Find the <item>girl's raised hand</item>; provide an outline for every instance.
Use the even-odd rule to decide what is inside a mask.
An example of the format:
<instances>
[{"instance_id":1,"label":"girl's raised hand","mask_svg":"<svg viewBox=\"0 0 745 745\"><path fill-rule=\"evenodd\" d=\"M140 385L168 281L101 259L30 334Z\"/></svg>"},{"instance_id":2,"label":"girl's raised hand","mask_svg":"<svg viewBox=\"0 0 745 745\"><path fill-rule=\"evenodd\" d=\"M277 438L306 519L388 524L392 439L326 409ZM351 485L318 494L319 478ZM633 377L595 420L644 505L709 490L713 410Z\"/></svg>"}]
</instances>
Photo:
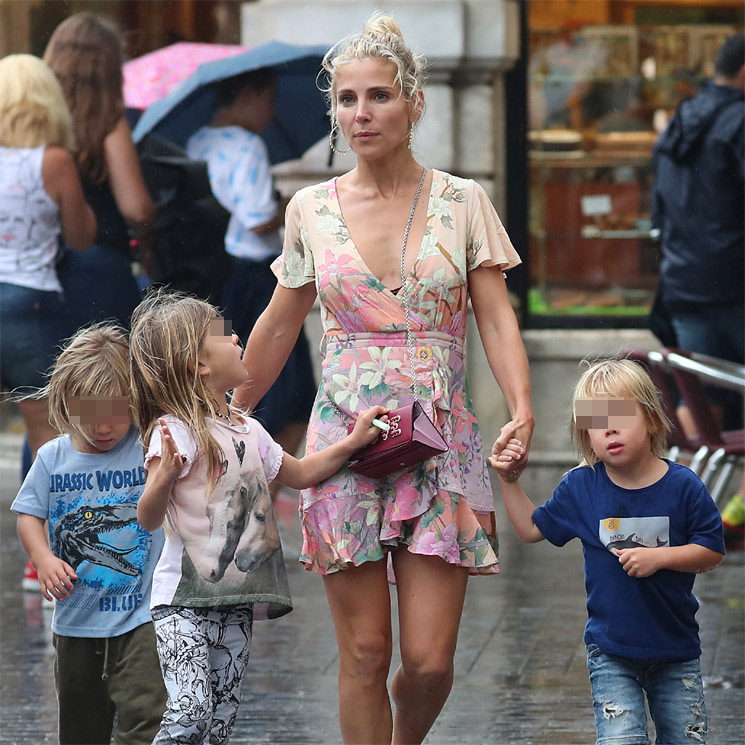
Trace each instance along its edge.
<instances>
[{"instance_id":1,"label":"girl's raised hand","mask_svg":"<svg viewBox=\"0 0 745 745\"><path fill-rule=\"evenodd\" d=\"M524 453L524 449L519 439L512 437L498 455L493 455L489 457L489 462L497 472L500 479L508 482L515 481L519 478L520 471L515 468L515 462L519 460Z\"/></svg>"},{"instance_id":2,"label":"girl's raised hand","mask_svg":"<svg viewBox=\"0 0 745 745\"><path fill-rule=\"evenodd\" d=\"M383 422L387 423L389 409L382 406L375 406L371 408L363 411L357 417L354 428L348 437L349 442L355 449L359 449L373 442L382 431L380 428L373 424L373 419L378 419Z\"/></svg>"},{"instance_id":3,"label":"girl's raised hand","mask_svg":"<svg viewBox=\"0 0 745 745\"><path fill-rule=\"evenodd\" d=\"M161 437L161 459L158 468L163 469L163 475L170 478L174 481L178 478L185 463L185 459L180 453L175 443L165 420L161 418L159 422Z\"/></svg>"}]
</instances>

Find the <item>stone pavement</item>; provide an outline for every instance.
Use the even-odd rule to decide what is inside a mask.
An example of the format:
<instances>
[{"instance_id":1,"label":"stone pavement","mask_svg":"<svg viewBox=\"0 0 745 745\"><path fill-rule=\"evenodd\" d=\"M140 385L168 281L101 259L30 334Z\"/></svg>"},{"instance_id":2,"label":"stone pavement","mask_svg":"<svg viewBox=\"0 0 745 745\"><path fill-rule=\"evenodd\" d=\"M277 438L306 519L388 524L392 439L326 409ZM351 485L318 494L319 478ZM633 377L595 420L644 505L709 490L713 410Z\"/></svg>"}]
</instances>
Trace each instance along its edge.
<instances>
[{"instance_id":1,"label":"stone pavement","mask_svg":"<svg viewBox=\"0 0 745 745\"><path fill-rule=\"evenodd\" d=\"M524 546L516 540L501 508L501 576L470 580L456 660L456 679L452 695L426 741L427 745L592 745L594 730L582 639L585 618L581 547L576 541L560 550L545 543ZM256 623L252 653L237 725L231 743L261 743L307 745L334 745L340 741L336 715L336 654L333 629L320 578L292 564L289 574L296 610L279 621ZM17 488L17 439L0 433L0 745L38 745L55 742L56 703L52 673L53 661L49 627L50 610L41 607L40 596L20 591L24 555L15 534L15 521L8 508ZM696 587L701 606L699 613L704 652L702 658L710 726L709 745L742 745L745 741L745 657L744 564L742 551L729 554L720 568L697 579ZM556 474L536 469L528 480L535 502L549 495Z\"/></svg>"}]
</instances>

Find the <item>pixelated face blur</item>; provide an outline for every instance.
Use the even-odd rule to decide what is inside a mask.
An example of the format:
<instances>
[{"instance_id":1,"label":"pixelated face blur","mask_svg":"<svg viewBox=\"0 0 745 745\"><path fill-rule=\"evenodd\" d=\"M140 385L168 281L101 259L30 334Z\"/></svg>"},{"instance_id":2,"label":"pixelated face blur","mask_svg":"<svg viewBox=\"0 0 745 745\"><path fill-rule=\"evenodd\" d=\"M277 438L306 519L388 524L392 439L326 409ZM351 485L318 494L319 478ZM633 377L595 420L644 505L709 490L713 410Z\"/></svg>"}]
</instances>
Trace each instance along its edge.
<instances>
[{"instance_id":1,"label":"pixelated face blur","mask_svg":"<svg viewBox=\"0 0 745 745\"><path fill-rule=\"evenodd\" d=\"M85 453L98 454L109 452L125 437L131 424L129 402L128 397L95 397L73 396L69 403L70 418L72 423L82 435L73 434L73 443L78 450Z\"/></svg>"},{"instance_id":2,"label":"pixelated face blur","mask_svg":"<svg viewBox=\"0 0 745 745\"><path fill-rule=\"evenodd\" d=\"M237 335L232 332L231 320L217 317L211 320L199 354L200 366L200 374L207 376L207 384L212 391L217 394L223 394L248 381L248 374L242 362L242 349Z\"/></svg>"},{"instance_id":3,"label":"pixelated face blur","mask_svg":"<svg viewBox=\"0 0 745 745\"><path fill-rule=\"evenodd\" d=\"M633 398L593 398L589 399L578 399L575 404L576 426L578 430L587 430L591 445L598 459L610 467L620 467L637 462L642 458L651 454L651 437L647 430L646 423L640 404Z\"/></svg>"},{"instance_id":4,"label":"pixelated face blur","mask_svg":"<svg viewBox=\"0 0 745 745\"><path fill-rule=\"evenodd\" d=\"M633 428L636 416L637 402L632 398L616 398L610 399L590 398L588 399L578 399L575 406L576 424L577 429L605 429L610 427L619 428Z\"/></svg>"}]
</instances>

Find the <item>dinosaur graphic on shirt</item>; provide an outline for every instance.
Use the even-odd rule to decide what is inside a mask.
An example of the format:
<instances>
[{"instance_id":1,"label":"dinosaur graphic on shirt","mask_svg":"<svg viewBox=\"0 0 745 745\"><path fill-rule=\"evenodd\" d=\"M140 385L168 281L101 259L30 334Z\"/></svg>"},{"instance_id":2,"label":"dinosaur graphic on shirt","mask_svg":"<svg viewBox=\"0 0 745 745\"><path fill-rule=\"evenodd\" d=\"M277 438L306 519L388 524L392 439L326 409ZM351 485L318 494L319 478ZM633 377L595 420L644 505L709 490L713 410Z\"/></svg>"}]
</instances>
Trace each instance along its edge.
<instances>
[{"instance_id":1,"label":"dinosaur graphic on shirt","mask_svg":"<svg viewBox=\"0 0 745 745\"><path fill-rule=\"evenodd\" d=\"M54 543L60 557L75 569L85 561L131 576L137 576L141 570L124 557L139 548L137 544L129 548L124 549L106 543L102 536L113 531L118 530L137 522L137 506L132 503L124 503L95 506L83 506L65 515L54 530Z\"/></svg>"}]
</instances>

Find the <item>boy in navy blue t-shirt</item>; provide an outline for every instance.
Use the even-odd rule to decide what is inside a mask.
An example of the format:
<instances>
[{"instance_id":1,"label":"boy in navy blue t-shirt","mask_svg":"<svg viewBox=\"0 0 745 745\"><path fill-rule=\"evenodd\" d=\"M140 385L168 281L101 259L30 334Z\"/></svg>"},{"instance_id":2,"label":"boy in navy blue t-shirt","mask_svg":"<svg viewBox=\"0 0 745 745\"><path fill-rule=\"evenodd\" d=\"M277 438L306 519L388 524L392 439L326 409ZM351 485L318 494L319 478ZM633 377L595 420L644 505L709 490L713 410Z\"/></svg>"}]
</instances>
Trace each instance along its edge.
<instances>
[{"instance_id":1,"label":"boy in navy blue t-shirt","mask_svg":"<svg viewBox=\"0 0 745 745\"><path fill-rule=\"evenodd\" d=\"M613 360L596 363L583 374L575 390L570 430L583 462L565 476L548 502L536 509L519 484L519 473L512 468L512 458L524 451L519 441L513 440L490 461L499 474L505 506L518 537L525 543L546 539L560 547L576 536L582 541L585 564L588 619L584 633L594 702L598 744L631 745L649 743L644 698L645 692L658 741L667 745L687 745L692 741L705 742L707 726L699 659L701 650L695 614L699 605L693 593L694 576L718 566L725 552L721 519L717 507L700 479L686 467L663 459L668 425L652 381L640 365L628 360Z\"/></svg>"},{"instance_id":2,"label":"boy in navy blue t-shirt","mask_svg":"<svg viewBox=\"0 0 745 745\"><path fill-rule=\"evenodd\" d=\"M56 600L51 629L56 652L55 677L59 706L59 743L63 745L110 742L116 718L116 742L149 743L155 736L165 709L166 695L158 661L154 630L149 608L153 572L163 544L162 528L150 533L137 523L137 504L146 483L139 432L130 422L128 343L118 328L101 324L78 332L57 359L48 387L41 393L49 396L51 421L63 434L42 446L11 508L18 514L18 535L37 572L43 597Z\"/></svg>"}]
</instances>

